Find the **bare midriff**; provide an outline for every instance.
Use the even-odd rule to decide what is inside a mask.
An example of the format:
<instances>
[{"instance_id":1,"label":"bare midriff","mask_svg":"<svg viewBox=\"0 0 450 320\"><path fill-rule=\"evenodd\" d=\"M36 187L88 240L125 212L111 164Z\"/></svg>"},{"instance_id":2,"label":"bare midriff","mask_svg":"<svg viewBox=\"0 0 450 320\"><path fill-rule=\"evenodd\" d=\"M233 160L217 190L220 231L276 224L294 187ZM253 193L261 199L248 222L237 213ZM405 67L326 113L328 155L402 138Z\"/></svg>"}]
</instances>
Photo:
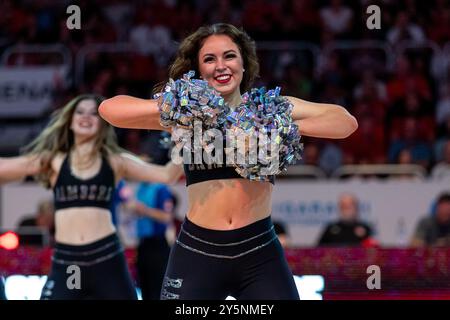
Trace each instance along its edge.
<instances>
[{"instance_id":1,"label":"bare midriff","mask_svg":"<svg viewBox=\"0 0 450 320\"><path fill-rule=\"evenodd\" d=\"M94 242L110 235L116 230L112 222L110 211L106 209L93 207L76 207L57 210L55 214L55 238L56 242L72 245L82 245Z\"/></svg>"},{"instance_id":2,"label":"bare midriff","mask_svg":"<svg viewBox=\"0 0 450 320\"><path fill-rule=\"evenodd\" d=\"M269 216L271 212L271 198L273 185L269 182L258 182L245 179L219 179L217 180L211 180L193 184L188 186L189 207L187 214L188 219L195 224L205 228L216 230L230 230L243 227Z\"/></svg>"}]
</instances>

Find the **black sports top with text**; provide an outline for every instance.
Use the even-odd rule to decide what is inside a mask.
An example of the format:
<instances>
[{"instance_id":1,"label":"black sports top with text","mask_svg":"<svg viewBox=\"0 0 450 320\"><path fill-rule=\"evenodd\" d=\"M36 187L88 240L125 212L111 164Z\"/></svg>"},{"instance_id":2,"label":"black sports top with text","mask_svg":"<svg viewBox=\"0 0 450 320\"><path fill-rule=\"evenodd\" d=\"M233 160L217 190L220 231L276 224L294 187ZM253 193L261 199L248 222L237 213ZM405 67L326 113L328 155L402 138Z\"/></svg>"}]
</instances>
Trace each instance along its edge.
<instances>
[{"instance_id":1,"label":"black sports top with text","mask_svg":"<svg viewBox=\"0 0 450 320\"><path fill-rule=\"evenodd\" d=\"M183 164L186 180L186 186L197 183L205 181L221 179L244 179L235 169L234 165L227 165L226 160L225 152L222 152L223 156L222 163L216 163L206 164L202 159L202 163L198 163L191 161L195 163L189 164ZM268 175L269 181L270 183L274 184L274 175ZM191 159L194 159L194 154L192 153Z\"/></svg>"},{"instance_id":2,"label":"black sports top with text","mask_svg":"<svg viewBox=\"0 0 450 320\"><path fill-rule=\"evenodd\" d=\"M114 172L106 158L102 156L102 163L99 172L94 176L87 179L82 179L73 175L70 166L69 156L67 155L63 162L56 182L53 188L54 198L55 210L74 207L96 207L110 210L115 187L115 181Z\"/></svg>"}]
</instances>

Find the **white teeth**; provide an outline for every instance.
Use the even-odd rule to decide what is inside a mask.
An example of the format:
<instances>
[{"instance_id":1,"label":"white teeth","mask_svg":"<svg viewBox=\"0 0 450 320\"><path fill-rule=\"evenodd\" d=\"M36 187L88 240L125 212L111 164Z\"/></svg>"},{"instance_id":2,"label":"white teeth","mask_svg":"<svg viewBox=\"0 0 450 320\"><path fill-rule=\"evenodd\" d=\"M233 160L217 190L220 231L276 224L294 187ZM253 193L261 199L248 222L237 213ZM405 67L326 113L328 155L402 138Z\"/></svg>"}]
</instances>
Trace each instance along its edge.
<instances>
[{"instance_id":1,"label":"white teeth","mask_svg":"<svg viewBox=\"0 0 450 320\"><path fill-rule=\"evenodd\" d=\"M226 80L230 78L230 75L223 75L225 76L220 76L216 78L216 79L221 81Z\"/></svg>"}]
</instances>

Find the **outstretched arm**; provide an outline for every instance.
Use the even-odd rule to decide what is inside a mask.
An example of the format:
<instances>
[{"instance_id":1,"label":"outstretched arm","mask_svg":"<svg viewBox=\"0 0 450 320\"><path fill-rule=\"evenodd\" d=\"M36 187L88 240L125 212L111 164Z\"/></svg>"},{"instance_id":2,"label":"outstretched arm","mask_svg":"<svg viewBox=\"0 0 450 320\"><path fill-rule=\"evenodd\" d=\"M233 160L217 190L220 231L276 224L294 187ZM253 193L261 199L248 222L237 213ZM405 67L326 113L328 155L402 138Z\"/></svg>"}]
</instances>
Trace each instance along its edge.
<instances>
[{"instance_id":1,"label":"outstretched arm","mask_svg":"<svg viewBox=\"0 0 450 320\"><path fill-rule=\"evenodd\" d=\"M6 183L18 180L21 180L28 176L35 175L39 173L41 165L39 157L25 156L20 156L18 157L4 158L0 158L0 183Z\"/></svg>"},{"instance_id":2,"label":"outstretched arm","mask_svg":"<svg viewBox=\"0 0 450 320\"><path fill-rule=\"evenodd\" d=\"M292 116L294 121L298 124L301 135L321 138L340 139L345 138L352 134L358 127L357 119L349 113L346 109L340 106L332 104L316 103L311 102L288 96L288 100L294 105Z\"/></svg>"},{"instance_id":3,"label":"outstretched arm","mask_svg":"<svg viewBox=\"0 0 450 320\"><path fill-rule=\"evenodd\" d=\"M119 176L123 178L136 181L151 182L155 182L167 184L173 184L178 181L183 172L183 166L177 165L170 161L165 166L148 163L131 154L123 153L115 158L117 165Z\"/></svg>"},{"instance_id":4,"label":"outstretched arm","mask_svg":"<svg viewBox=\"0 0 450 320\"><path fill-rule=\"evenodd\" d=\"M106 100L101 103L98 110L101 117L112 125L117 127L124 128L140 129L163 130L169 131L171 129L162 127L159 121L160 117L159 110L156 99L143 99L125 95L118 95Z\"/></svg>"}]
</instances>

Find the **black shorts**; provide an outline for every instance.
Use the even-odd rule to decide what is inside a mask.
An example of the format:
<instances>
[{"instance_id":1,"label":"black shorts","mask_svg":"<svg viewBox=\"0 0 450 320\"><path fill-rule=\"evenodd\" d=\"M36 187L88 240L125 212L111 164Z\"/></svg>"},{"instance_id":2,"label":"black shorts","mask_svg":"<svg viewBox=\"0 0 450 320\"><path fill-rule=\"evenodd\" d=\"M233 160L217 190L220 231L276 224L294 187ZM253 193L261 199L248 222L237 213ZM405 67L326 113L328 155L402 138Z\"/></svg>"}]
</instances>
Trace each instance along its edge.
<instances>
[{"instance_id":1,"label":"black shorts","mask_svg":"<svg viewBox=\"0 0 450 320\"><path fill-rule=\"evenodd\" d=\"M276 234L270 216L247 226L233 230L226 231L206 229L196 225L186 218L183 224L177 240L171 251L170 257L161 292L161 299L206 300L224 300L228 295L240 300L298 300L299 296L293 277Z\"/></svg>"},{"instance_id":2,"label":"black shorts","mask_svg":"<svg viewBox=\"0 0 450 320\"><path fill-rule=\"evenodd\" d=\"M41 295L41 300L73 300L96 299L129 300L137 300L136 290L131 278L120 241L115 233L111 235L92 243L85 245L69 245L58 243L55 244L54 253L52 257L52 265L50 274L43 288Z\"/></svg>"}]
</instances>

